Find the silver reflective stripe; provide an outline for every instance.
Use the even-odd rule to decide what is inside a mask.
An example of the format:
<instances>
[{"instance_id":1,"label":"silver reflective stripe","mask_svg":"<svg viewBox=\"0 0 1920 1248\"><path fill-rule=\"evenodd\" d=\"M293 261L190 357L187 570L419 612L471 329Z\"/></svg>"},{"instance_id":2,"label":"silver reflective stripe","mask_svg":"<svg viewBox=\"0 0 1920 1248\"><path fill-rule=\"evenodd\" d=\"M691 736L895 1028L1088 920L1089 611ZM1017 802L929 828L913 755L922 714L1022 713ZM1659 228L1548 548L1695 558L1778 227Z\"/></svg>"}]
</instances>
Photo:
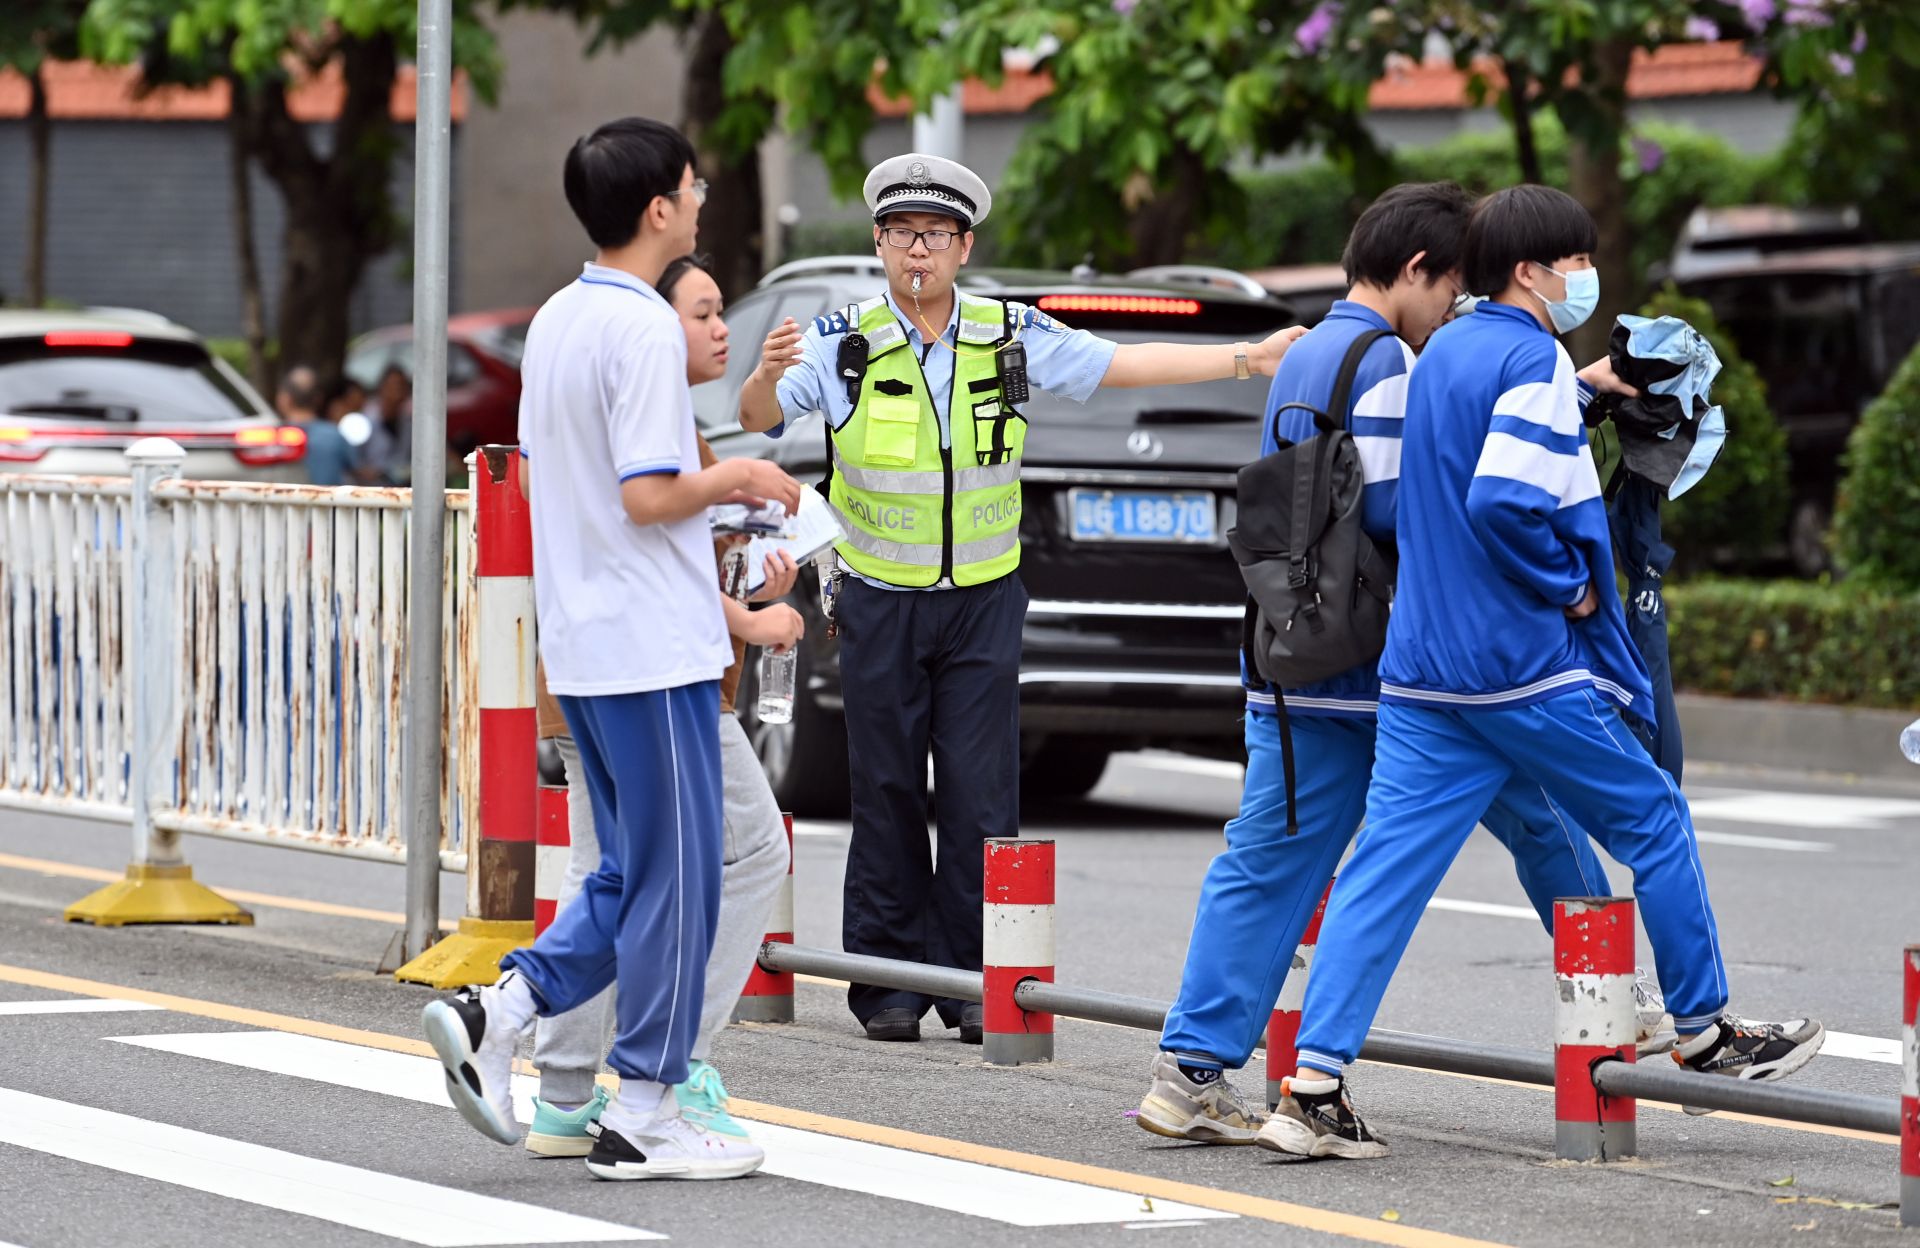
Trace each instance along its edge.
<instances>
[{"instance_id":1,"label":"silver reflective stripe","mask_svg":"<svg viewBox=\"0 0 1920 1248\"><path fill-rule=\"evenodd\" d=\"M1018 547L1018 529L1010 529L1003 533L966 543L956 544L953 554L954 567L983 562L1003 555Z\"/></svg>"},{"instance_id":2,"label":"silver reflective stripe","mask_svg":"<svg viewBox=\"0 0 1920 1248\"><path fill-rule=\"evenodd\" d=\"M979 298L962 293L961 297L961 312L958 335L960 341L976 345L997 342L1004 333L1005 319L1004 305L1000 301Z\"/></svg>"},{"instance_id":3,"label":"silver reflective stripe","mask_svg":"<svg viewBox=\"0 0 1920 1248\"><path fill-rule=\"evenodd\" d=\"M1019 460L1015 459L1003 464L994 466L966 468L958 470L955 475L955 493L1014 485L1020 481L1021 469Z\"/></svg>"},{"instance_id":4,"label":"silver reflective stripe","mask_svg":"<svg viewBox=\"0 0 1920 1248\"><path fill-rule=\"evenodd\" d=\"M940 471L884 470L859 467L847 463L836 447L834 453L834 469L844 480L848 487L866 492L938 497L943 496L945 488L944 472Z\"/></svg>"},{"instance_id":5,"label":"silver reflective stripe","mask_svg":"<svg viewBox=\"0 0 1920 1248\"><path fill-rule=\"evenodd\" d=\"M906 332L895 322L891 322L874 330L868 337L868 352L870 360L906 342Z\"/></svg>"},{"instance_id":6,"label":"silver reflective stripe","mask_svg":"<svg viewBox=\"0 0 1920 1248\"><path fill-rule=\"evenodd\" d=\"M847 531L846 542L855 549L874 558L905 565L936 567L941 565L942 549L939 543L925 545L900 543L877 537L860 528L843 512Z\"/></svg>"}]
</instances>

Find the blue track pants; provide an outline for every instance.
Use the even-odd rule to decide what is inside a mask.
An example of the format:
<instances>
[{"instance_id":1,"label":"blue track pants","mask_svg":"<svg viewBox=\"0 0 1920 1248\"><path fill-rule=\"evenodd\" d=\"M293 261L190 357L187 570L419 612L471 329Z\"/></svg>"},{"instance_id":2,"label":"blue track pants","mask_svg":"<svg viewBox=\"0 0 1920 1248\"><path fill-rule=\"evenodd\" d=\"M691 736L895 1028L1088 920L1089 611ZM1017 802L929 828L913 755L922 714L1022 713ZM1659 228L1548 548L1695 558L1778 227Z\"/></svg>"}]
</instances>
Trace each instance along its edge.
<instances>
[{"instance_id":1,"label":"blue track pants","mask_svg":"<svg viewBox=\"0 0 1920 1248\"><path fill-rule=\"evenodd\" d=\"M536 990L543 1016L565 1013L617 982L615 1040L607 1063L620 1076L665 1084L685 1082L702 1012L704 979L718 916L723 849L722 776L717 681L659 691L590 697L557 696L579 751L603 856L597 869L587 877L575 902L564 908L532 947L510 953L500 965L521 970Z\"/></svg>"},{"instance_id":2,"label":"blue track pants","mask_svg":"<svg viewBox=\"0 0 1920 1248\"><path fill-rule=\"evenodd\" d=\"M1301 1065L1336 1073L1355 1058L1422 911L1487 803L1518 776L1532 783L1632 872L1641 918L1654 953L1659 979L1680 1034L1700 1031L1724 1010L1728 995L1717 933L1686 802L1612 708L1589 690L1578 690L1529 705L1458 710L1382 703L1373 777L1367 800L1367 822L1329 903L1307 992L1298 1043Z\"/></svg>"},{"instance_id":3,"label":"blue track pants","mask_svg":"<svg viewBox=\"0 0 1920 1248\"><path fill-rule=\"evenodd\" d=\"M1248 764L1239 815L1225 826L1227 849L1212 860L1203 884L1179 993L1163 1030L1162 1048L1191 1058L1214 1059L1232 1070L1245 1066L1268 1020L1312 912L1361 821L1374 762L1376 729L1372 720L1293 716L1299 832L1288 837L1283 763L1277 715L1249 711L1245 730ZM1557 812L1536 784L1517 776L1484 803L1482 822L1512 850L1522 886L1550 932L1553 900L1560 895L1606 895L1611 889L1587 835Z\"/></svg>"}]
</instances>

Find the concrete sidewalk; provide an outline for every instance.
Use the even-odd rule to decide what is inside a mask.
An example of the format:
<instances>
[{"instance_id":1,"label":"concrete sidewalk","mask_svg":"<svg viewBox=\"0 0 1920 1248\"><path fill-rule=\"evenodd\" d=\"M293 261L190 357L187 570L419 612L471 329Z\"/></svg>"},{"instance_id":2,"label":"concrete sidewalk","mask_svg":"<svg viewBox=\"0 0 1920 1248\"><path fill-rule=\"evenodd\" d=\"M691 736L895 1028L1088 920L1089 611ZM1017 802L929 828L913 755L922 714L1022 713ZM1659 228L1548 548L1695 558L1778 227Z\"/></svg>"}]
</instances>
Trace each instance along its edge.
<instances>
[{"instance_id":1,"label":"concrete sidewalk","mask_svg":"<svg viewBox=\"0 0 1920 1248\"><path fill-rule=\"evenodd\" d=\"M1906 761L1898 747L1899 733L1920 711L1904 712L1682 693L1676 697L1687 759L1735 766L1920 782L1920 768Z\"/></svg>"}]
</instances>

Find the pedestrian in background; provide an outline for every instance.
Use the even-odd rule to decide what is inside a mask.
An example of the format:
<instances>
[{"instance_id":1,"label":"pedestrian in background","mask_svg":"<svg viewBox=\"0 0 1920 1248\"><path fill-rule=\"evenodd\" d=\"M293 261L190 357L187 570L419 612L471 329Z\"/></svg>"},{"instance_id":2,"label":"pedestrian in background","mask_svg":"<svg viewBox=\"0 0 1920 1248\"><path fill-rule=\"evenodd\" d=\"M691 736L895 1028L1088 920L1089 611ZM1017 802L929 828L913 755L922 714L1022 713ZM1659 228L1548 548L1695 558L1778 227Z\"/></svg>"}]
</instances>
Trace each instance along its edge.
<instances>
[{"instance_id":1,"label":"pedestrian in background","mask_svg":"<svg viewBox=\"0 0 1920 1248\"><path fill-rule=\"evenodd\" d=\"M765 562L766 582L750 601L769 604L756 612L726 595L721 600L733 642L733 661L721 679L719 723L722 767L724 841L718 923L706 970L705 998L687 1080L674 1086L673 1097L683 1115L715 1132L744 1139L748 1133L727 1111L728 1093L709 1057L758 956L771 906L790 867L782 813L733 708L748 644L784 651L800 640L805 624L794 607L776 601L791 592L799 569L782 551ZM534 1061L540 1072L540 1090L525 1147L544 1156L577 1156L591 1152L590 1126L604 1111L607 1095L595 1084L613 1021L614 989L610 988L584 1005L537 1022ZM671 261L654 287L678 313L687 338L687 379L691 386L717 380L725 371L729 347L720 291L705 260L691 255ZM546 689L543 665L535 670L539 737L553 740L563 764L568 791L570 847L566 874L557 898L560 911L569 907L602 857L590 794L580 755L557 703ZM719 561L740 538L715 540L715 586L719 585ZM717 461L702 438L698 443L703 468Z\"/></svg>"},{"instance_id":2,"label":"pedestrian in background","mask_svg":"<svg viewBox=\"0 0 1920 1248\"><path fill-rule=\"evenodd\" d=\"M352 451L337 425L327 414L327 398L315 370L307 365L294 365L284 374L276 394L276 408L286 422L300 427L306 433L307 443L304 458L309 484L332 486L348 484L348 467Z\"/></svg>"},{"instance_id":3,"label":"pedestrian in background","mask_svg":"<svg viewBox=\"0 0 1920 1248\"><path fill-rule=\"evenodd\" d=\"M509 1079L519 1039L534 1017L566 1013L617 982L617 1036L607 1061L621 1079L619 1094L601 1115L585 1166L598 1179L729 1178L756 1170L765 1154L750 1142L713 1132L679 1112L670 1089L688 1080L719 906L723 837L718 685L733 656L715 586L707 509L722 502L799 504L800 486L771 462L733 459L700 469L688 381L686 337L676 313L653 287L670 261L692 250L704 190L686 137L662 123L631 117L604 125L572 147L563 170L567 201L598 250L578 279L548 299L529 326L523 369L521 451L528 470L538 631L549 681L579 750L604 855L579 896L531 946L506 955L498 983L429 1004L422 1023L445 1067L450 1099L472 1126L504 1144L519 1142Z\"/></svg>"}]
</instances>

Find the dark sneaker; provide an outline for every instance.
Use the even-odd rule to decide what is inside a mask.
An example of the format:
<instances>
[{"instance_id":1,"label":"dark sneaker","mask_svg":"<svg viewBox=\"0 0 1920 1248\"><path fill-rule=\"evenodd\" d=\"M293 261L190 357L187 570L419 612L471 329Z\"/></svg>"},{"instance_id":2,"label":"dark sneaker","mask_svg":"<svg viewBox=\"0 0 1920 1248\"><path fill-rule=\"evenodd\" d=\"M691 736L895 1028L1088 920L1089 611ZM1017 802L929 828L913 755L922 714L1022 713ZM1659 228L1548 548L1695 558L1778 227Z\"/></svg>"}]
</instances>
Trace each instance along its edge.
<instances>
[{"instance_id":1,"label":"dark sneaker","mask_svg":"<svg viewBox=\"0 0 1920 1248\"><path fill-rule=\"evenodd\" d=\"M1672 1058L1685 1069L1747 1080L1776 1081L1801 1069L1819 1052L1825 1030L1819 1022L1807 1019L1793 1019L1778 1023L1749 1020L1728 1014L1722 1016L1715 1028L1674 1047ZM1697 1115L1713 1111L1686 1105L1686 1112Z\"/></svg>"},{"instance_id":2,"label":"dark sneaker","mask_svg":"<svg viewBox=\"0 0 1920 1248\"><path fill-rule=\"evenodd\" d=\"M1255 1140L1260 1147L1290 1155L1319 1158L1371 1159L1388 1156L1387 1143L1372 1133L1354 1109L1343 1078L1322 1081L1333 1085L1329 1090L1309 1093L1298 1089L1299 1079L1289 1078L1282 1081L1282 1097Z\"/></svg>"},{"instance_id":3,"label":"dark sneaker","mask_svg":"<svg viewBox=\"0 0 1920 1248\"><path fill-rule=\"evenodd\" d=\"M621 1131L598 1120L587 1127L595 1142L585 1164L592 1176L606 1180L682 1179L705 1180L741 1177L756 1171L765 1160L764 1150L750 1140L717 1134L676 1114L660 1119L644 1128Z\"/></svg>"},{"instance_id":4,"label":"dark sneaker","mask_svg":"<svg viewBox=\"0 0 1920 1248\"><path fill-rule=\"evenodd\" d=\"M1181 1070L1174 1055L1165 1051L1158 1053L1151 1067L1151 1086L1134 1119L1140 1128L1162 1137L1214 1144L1252 1144L1267 1115L1252 1107L1224 1075L1207 1083L1197 1083Z\"/></svg>"},{"instance_id":5,"label":"dark sneaker","mask_svg":"<svg viewBox=\"0 0 1920 1248\"><path fill-rule=\"evenodd\" d=\"M489 1027L488 1011L483 1004L483 989L469 986L448 998L428 1003L423 1012L423 1028L444 1068L450 1102L470 1125L497 1141L509 1145L519 1142L519 1125L515 1117L511 1093L512 1064L521 1034L506 1027Z\"/></svg>"}]
</instances>

